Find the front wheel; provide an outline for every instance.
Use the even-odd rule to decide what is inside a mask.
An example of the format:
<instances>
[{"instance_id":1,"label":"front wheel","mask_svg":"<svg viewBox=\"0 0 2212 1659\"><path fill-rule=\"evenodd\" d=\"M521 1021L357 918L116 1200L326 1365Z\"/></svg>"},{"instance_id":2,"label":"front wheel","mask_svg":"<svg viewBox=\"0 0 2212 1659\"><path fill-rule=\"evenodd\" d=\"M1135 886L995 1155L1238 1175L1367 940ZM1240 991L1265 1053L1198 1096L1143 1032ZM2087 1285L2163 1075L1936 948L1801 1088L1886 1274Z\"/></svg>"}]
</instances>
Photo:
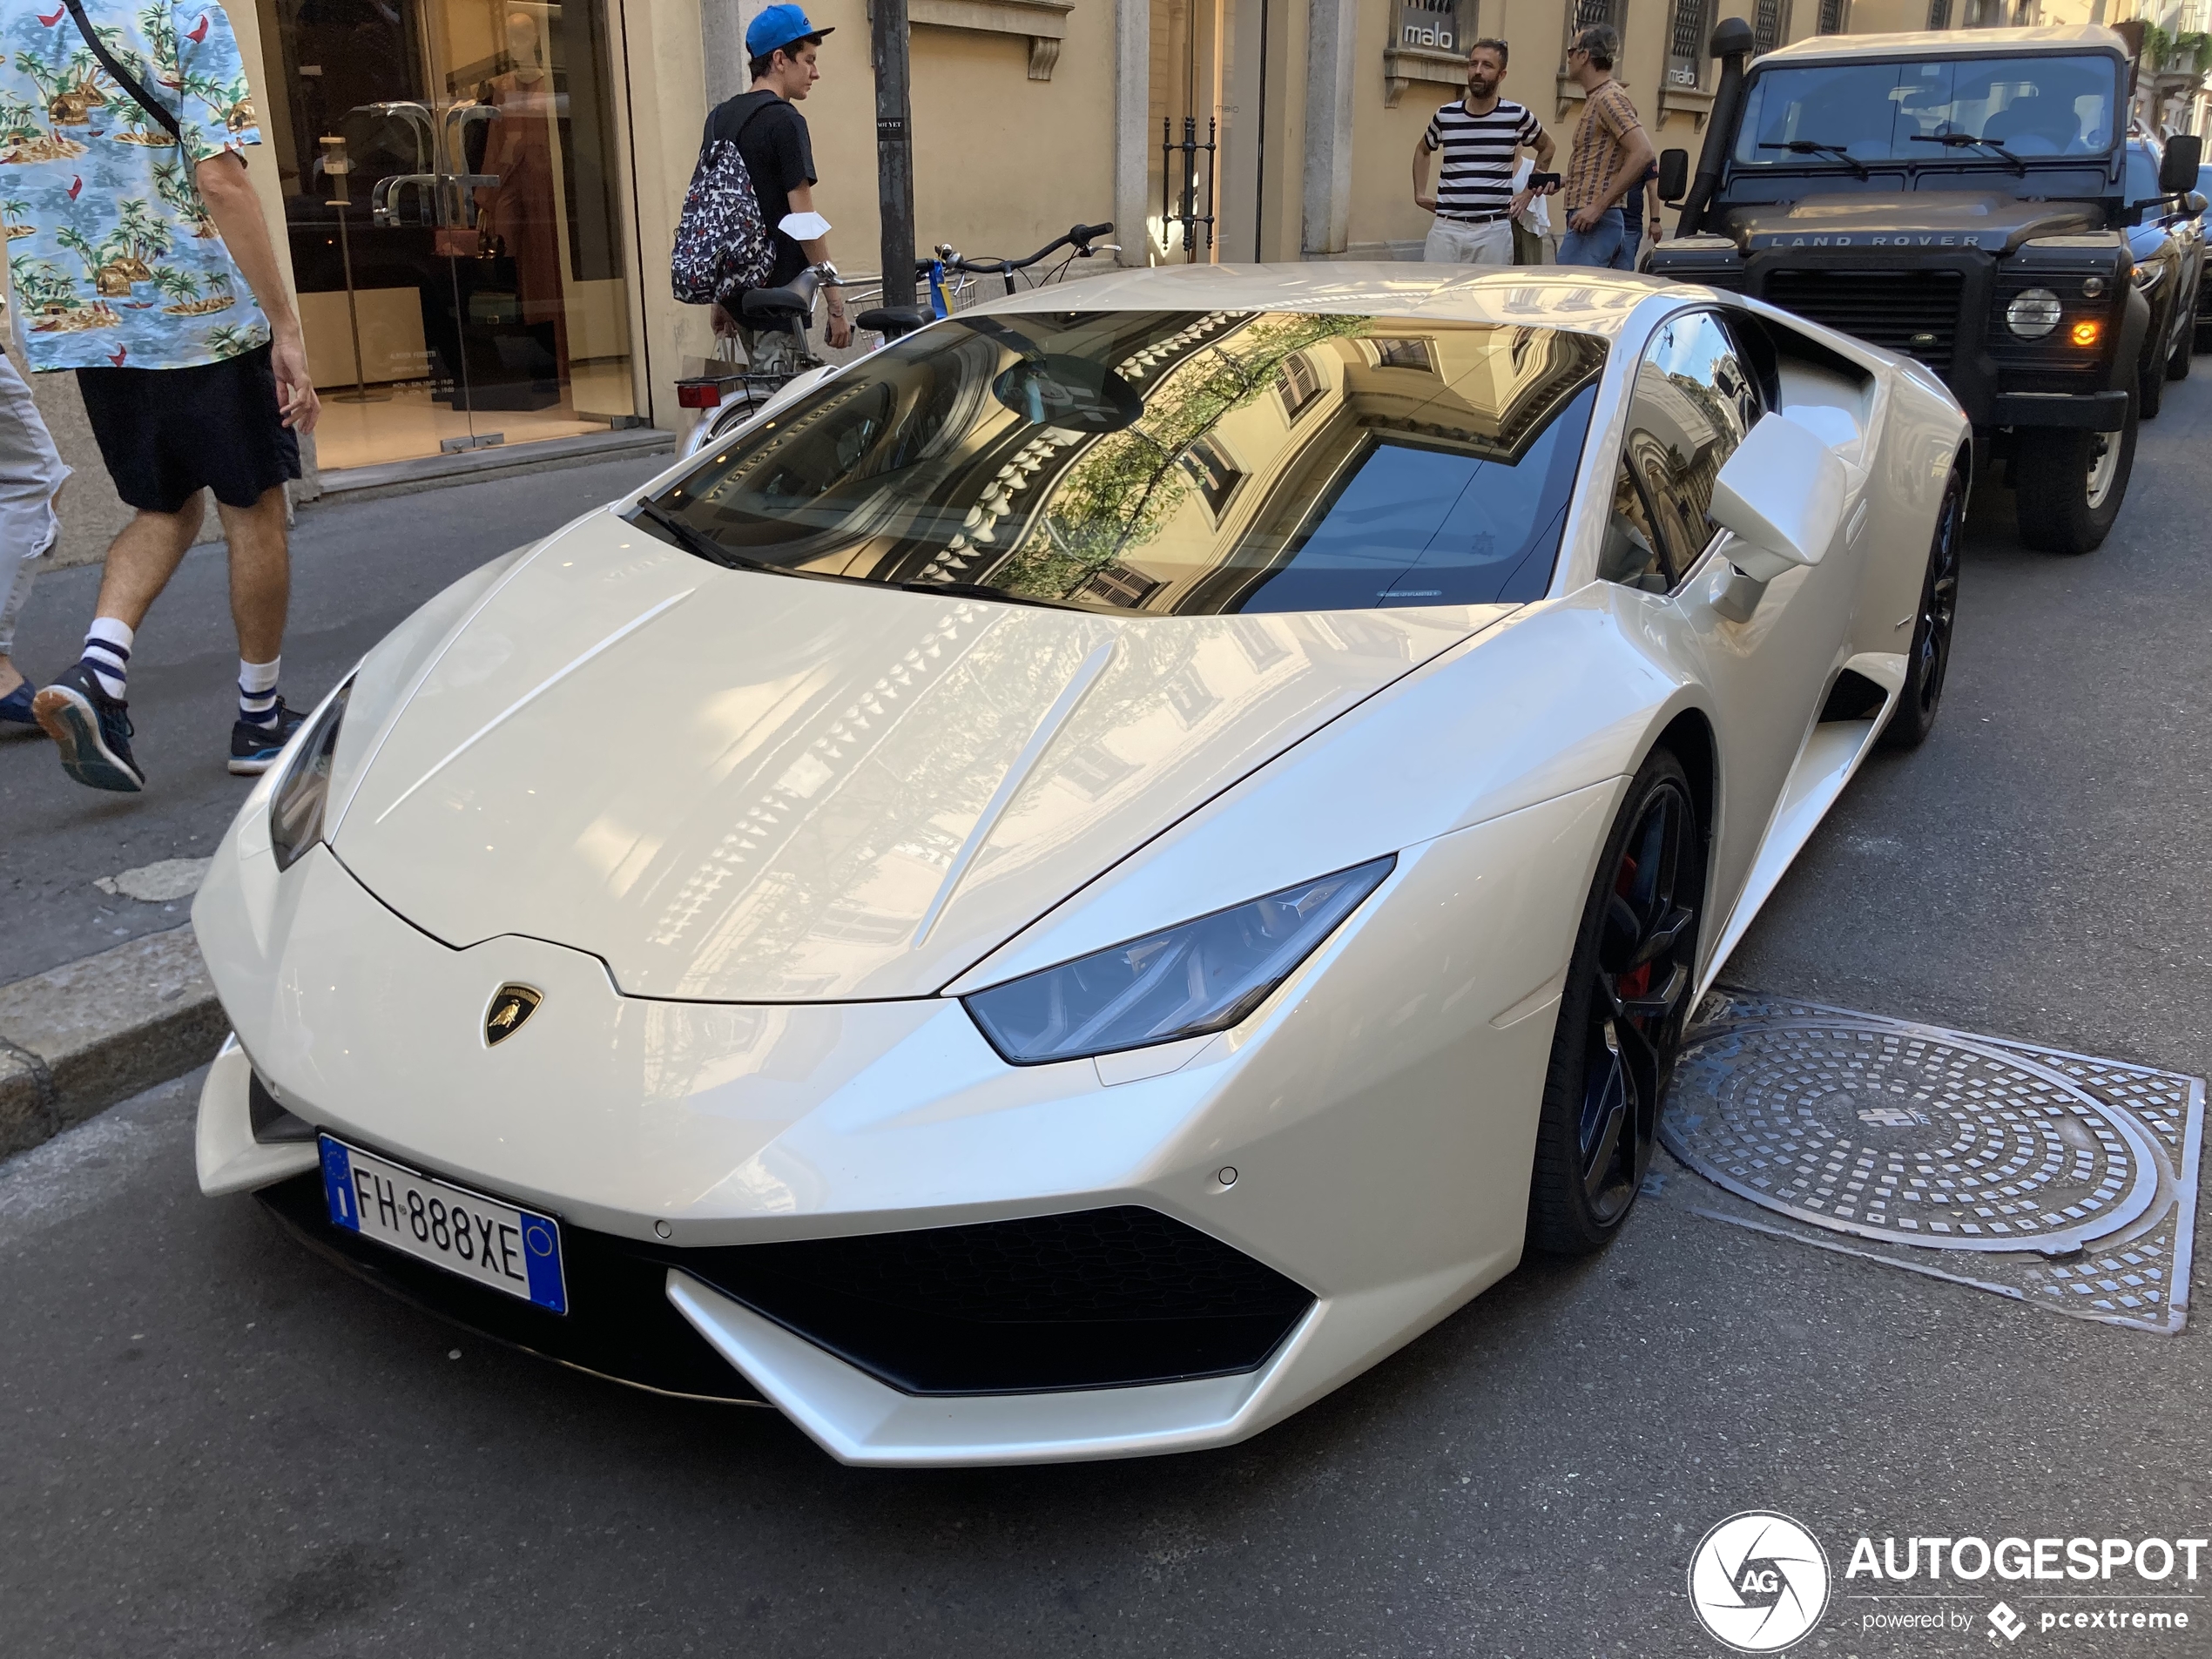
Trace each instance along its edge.
<instances>
[{"instance_id":1,"label":"front wheel","mask_svg":"<svg viewBox=\"0 0 2212 1659\"><path fill-rule=\"evenodd\" d=\"M1527 1236L1535 1249L1555 1254L1587 1254L1610 1241L1634 1204L1651 1158L1664 1089L1674 1069L1694 985L1704 875L1704 843L1686 773L1673 753L1656 749L1636 775L1602 850L1564 986L1541 1108L1532 1177Z\"/></svg>"},{"instance_id":2,"label":"front wheel","mask_svg":"<svg viewBox=\"0 0 2212 1659\"><path fill-rule=\"evenodd\" d=\"M1885 747L1905 749L1919 747L1932 729L1946 674L1955 620L1965 485L1956 470L1951 475L1939 508L1924 580L1905 682L1895 710L1880 738Z\"/></svg>"},{"instance_id":3,"label":"front wheel","mask_svg":"<svg viewBox=\"0 0 2212 1659\"><path fill-rule=\"evenodd\" d=\"M2016 431L2013 466L2020 538L2027 546L2038 550L2067 555L2087 554L2102 543L2117 516L2128 482L2138 438L2137 401L2130 397L2121 428L2107 435L2067 428L2031 428Z\"/></svg>"}]
</instances>

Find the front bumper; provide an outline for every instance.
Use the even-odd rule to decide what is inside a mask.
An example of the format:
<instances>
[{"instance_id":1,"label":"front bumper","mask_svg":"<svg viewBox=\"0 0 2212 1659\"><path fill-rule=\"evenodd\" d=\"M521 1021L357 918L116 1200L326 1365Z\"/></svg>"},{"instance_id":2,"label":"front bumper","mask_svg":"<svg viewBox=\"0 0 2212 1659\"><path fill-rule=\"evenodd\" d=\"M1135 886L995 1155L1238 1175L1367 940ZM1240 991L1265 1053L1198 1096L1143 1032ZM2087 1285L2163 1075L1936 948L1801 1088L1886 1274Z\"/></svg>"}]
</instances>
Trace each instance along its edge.
<instances>
[{"instance_id":1,"label":"front bumper","mask_svg":"<svg viewBox=\"0 0 2212 1659\"><path fill-rule=\"evenodd\" d=\"M2119 432L2125 424L2129 393L2122 388L2081 394L2004 394L1993 399L1993 425L2012 428L2054 428L2104 432Z\"/></svg>"},{"instance_id":2,"label":"front bumper","mask_svg":"<svg viewBox=\"0 0 2212 1659\"><path fill-rule=\"evenodd\" d=\"M248 1123L246 1055L286 1110L347 1141L550 1215L608 1261L624 1320L666 1337L671 1310L689 1335L647 1371L604 1339L564 1350L522 1304L488 1313L455 1285L414 1281L375 1251L371 1276L438 1312L564 1362L677 1393L766 1398L841 1460L879 1464L971 1464L1134 1455L1225 1444L1260 1431L1373 1364L1512 1268L1521 1253L1535 1112L1578 902L1620 785L1614 779L1402 852L1397 874L1272 999L1233 1032L1100 1061L1014 1069L999 1060L955 1000L738 1006L624 997L591 955L512 934L457 951L426 936L380 904L324 846L276 877L251 813L218 853L194 912L204 952L241 1045L211 1076L201 1106L202 1171L211 1190L266 1187L272 1206L327 1245L313 1178L293 1188L313 1149L257 1147ZM749 1253L1136 1210L1163 1219L1258 1271L1237 1281L1293 1293L1208 1374L1161 1380L1157 1365L1007 1378L904 1370L819 1313L727 1270ZM544 999L525 1028L489 1048L482 1021L497 987L526 983ZM1163 1315L1221 1325L1253 1311L1167 1297ZM730 1376L705 1383L699 1344ZM876 1293L846 1282L846 1313Z\"/></svg>"}]
</instances>

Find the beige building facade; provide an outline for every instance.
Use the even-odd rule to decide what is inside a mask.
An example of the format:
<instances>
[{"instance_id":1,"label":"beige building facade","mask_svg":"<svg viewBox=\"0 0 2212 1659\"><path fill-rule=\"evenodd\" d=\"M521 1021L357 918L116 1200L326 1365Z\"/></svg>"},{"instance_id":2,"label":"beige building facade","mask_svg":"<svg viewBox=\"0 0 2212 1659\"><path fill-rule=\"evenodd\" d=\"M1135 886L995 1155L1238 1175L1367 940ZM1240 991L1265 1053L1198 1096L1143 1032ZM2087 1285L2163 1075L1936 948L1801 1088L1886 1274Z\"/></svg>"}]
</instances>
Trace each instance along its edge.
<instances>
[{"instance_id":1,"label":"beige building facade","mask_svg":"<svg viewBox=\"0 0 2212 1659\"><path fill-rule=\"evenodd\" d=\"M666 259L707 110L746 84L741 33L761 0L224 0L245 48L266 140L252 167L295 287L326 412L307 496L647 446L685 427L672 388L714 349L705 311L671 299ZM1114 220L1123 263L1416 258L1431 220L1414 203L1409 160L1433 111L1459 94L1467 42L1495 36L1512 47L1505 94L1532 107L1565 152L1581 97L1563 74L1566 43L1582 23L1611 22L1625 42L1617 73L1661 147L1699 145L1716 77L1703 45L1720 17L1743 17L1763 49L1815 33L1979 24L1986 0L909 0L917 240L977 254L1025 253L1078 221ZM880 261L869 0L813 0L813 20L831 29L807 115L833 250L846 273L873 273ZM82 480L68 500L68 556L97 556L119 518L66 383L39 388Z\"/></svg>"}]
</instances>

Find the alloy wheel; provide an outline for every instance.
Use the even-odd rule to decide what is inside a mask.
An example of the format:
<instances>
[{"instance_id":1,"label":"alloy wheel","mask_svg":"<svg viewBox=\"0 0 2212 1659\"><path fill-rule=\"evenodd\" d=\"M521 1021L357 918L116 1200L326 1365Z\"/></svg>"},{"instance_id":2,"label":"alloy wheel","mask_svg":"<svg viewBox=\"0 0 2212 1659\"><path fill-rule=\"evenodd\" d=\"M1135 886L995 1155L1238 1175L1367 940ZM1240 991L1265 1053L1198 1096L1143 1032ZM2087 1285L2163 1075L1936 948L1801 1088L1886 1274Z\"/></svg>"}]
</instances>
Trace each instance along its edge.
<instances>
[{"instance_id":1,"label":"alloy wheel","mask_svg":"<svg viewBox=\"0 0 2212 1659\"><path fill-rule=\"evenodd\" d=\"M2122 448L2118 434L2096 434L2092 443L2090 463L2087 476L2087 497L2088 509L2094 512L2102 506L2116 478Z\"/></svg>"},{"instance_id":2,"label":"alloy wheel","mask_svg":"<svg viewBox=\"0 0 2212 1659\"><path fill-rule=\"evenodd\" d=\"M1932 714L1940 698L1946 672L1955 620L1960 555L1961 506L1956 488L1946 493L1939 516L1914 637L1919 660L1914 665L1919 701L1924 716Z\"/></svg>"},{"instance_id":3,"label":"alloy wheel","mask_svg":"<svg viewBox=\"0 0 2212 1659\"><path fill-rule=\"evenodd\" d=\"M1691 802L1677 784L1667 780L1650 792L1622 848L1602 919L1587 1033L1579 1132L1581 1177L1592 1218L1608 1225L1629 1209L1648 1167L1656 1132L1661 1097L1686 1009L1697 934Z\"/></svg>"}]
</instances>

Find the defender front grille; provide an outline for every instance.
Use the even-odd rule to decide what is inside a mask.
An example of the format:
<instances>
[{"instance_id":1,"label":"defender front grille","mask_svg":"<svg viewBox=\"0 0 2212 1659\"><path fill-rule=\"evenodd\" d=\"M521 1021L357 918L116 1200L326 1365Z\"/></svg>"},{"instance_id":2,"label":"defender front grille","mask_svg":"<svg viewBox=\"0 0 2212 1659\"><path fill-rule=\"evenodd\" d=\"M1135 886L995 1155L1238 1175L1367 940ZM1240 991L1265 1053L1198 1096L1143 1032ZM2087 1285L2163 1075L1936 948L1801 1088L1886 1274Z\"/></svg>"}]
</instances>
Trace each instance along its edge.
<instances>
[{"instance_id":1,"label":"defender front grille","mask_svg":"<svg viewBox=\"0 0 2212 1659\"><path fill-rule=\"evenodd\" d=\"M1763 296L1773 304L1880 347L1918 360L1939 374L1948 374L1952 361L1962 296L1963 273L1954 269L1907 272L1784 269L1768 274Z\"/></svg>"}]
</instances>

